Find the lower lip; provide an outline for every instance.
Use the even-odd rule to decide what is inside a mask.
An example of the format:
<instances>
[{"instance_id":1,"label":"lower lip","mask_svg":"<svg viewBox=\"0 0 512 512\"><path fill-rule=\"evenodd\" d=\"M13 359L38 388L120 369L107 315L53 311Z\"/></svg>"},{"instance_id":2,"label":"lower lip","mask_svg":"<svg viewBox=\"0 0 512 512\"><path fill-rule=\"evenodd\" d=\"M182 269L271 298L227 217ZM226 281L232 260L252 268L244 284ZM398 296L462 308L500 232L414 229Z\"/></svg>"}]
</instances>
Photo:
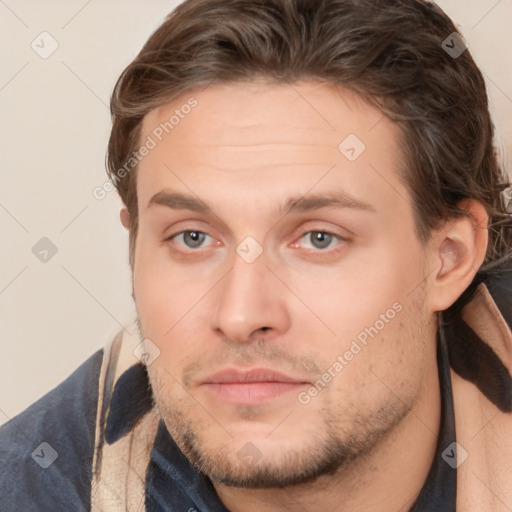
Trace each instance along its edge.
<instances>
[{"instance_id":1,"label":"lower lip","mask_svg":"<svg viewBox=\"0 0 512 512\"><path fill-rule=\"evenodd\" d=\"M207 391L225 401L238 404L253 405L261 404L293 391L298 392L300 388L307 384L303 383L281 382L263 382L241 383L208 383L203 385Z\"/></svg>"}]
</instances>

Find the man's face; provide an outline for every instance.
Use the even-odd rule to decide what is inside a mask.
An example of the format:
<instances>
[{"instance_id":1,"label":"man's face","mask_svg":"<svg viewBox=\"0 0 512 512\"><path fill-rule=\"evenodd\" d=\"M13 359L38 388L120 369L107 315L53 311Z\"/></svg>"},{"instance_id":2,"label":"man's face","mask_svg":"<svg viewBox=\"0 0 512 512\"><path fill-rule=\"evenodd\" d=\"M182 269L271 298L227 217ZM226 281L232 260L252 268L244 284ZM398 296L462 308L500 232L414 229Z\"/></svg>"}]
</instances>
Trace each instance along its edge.
<instances>
[{"instance_id":1,"label":"man's face","mask_svg":"<svg viewBox=\"0 0 512 512\"><path fill-rule=\"evenodd\" d=\"M151 138L157 143L140 164L137 175L139 223L134 270L134 294L143 337L152 340L161 354L148 368L155 399L169 432L190 460L200 466L213 480L230 485L253 487L304 482L372 451L407 421L416 421L419 428L428 428L428 418L420 418L428 387L436 377L433 316L425 304L428 254L416 235L410 196L396 173L401 164L398 127L350 91L311 81L292 85L245 84L214 86L187 94L147 115L143 120L141 144ZM175 115L168 135L157 128ZM184 194L190 201L180 201L171 194ZM337 198L339 202L321 203L320 198Z\"/></svg>"}]
</instances>

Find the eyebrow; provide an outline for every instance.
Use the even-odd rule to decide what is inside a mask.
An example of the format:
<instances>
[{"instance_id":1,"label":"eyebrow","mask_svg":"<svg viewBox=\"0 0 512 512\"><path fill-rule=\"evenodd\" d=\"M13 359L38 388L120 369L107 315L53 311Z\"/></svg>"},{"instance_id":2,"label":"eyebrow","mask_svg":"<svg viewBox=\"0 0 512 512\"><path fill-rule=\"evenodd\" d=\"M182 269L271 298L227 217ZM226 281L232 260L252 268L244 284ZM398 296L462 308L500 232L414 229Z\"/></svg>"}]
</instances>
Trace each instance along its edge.
<instances>
[{"instance_id":1,"label":"eyebrow","mask_svg":"<svg viewBox=\"0 0 512 512\"><path fill-rule=\"evenodd\" d=\"M348 208L372 212L376 211L372 205L361 201L342 191L328 193L304 196L297 196L288 198L275 212L279 215L285 215L294 212L304 212L327 207ZM154 205L164 206L173 209L191 210L200 213L212 213L211 208L198 198L180 193L172 192L160 191L151 198L148 204L148 208Z\"/></svg>"}]
</instances>

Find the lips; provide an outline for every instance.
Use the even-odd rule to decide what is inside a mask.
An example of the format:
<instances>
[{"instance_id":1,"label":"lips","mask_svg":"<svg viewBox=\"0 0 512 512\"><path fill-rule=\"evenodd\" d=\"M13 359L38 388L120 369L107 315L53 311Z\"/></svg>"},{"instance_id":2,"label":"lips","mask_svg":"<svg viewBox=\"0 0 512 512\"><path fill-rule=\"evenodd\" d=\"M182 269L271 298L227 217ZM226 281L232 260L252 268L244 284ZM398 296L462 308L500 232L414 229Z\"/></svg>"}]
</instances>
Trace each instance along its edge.
<instances>
[{"instance_id":1,"label":"lips","mask_svg":"<svg viewBox=\"0 0 512 512\"><path fill-rule=\"evenodd\" d=\"M303 380L291 377L274 370L263 368L257 368L243 371L235 369L226 369L216 373L204 380L201 385L208 393L221 400L237 404L252 405L259 405L282 396L290 392L294 391L298 392L300 388L311 383Z\"/></svg>"},{"instance_id":2,"label":"lips","mask_svg":"<svg viewBox=\"0 0 512 512\"><path fill-rule=\"evenodd\" d=\"M270 382L294 383L303 382L276 371L263 368L258 368L254 369L244 371L233 369L228 369L218 372L211 376L205 379L204 383L221 384L247 383Z\"/></svg>"}]
</instances>

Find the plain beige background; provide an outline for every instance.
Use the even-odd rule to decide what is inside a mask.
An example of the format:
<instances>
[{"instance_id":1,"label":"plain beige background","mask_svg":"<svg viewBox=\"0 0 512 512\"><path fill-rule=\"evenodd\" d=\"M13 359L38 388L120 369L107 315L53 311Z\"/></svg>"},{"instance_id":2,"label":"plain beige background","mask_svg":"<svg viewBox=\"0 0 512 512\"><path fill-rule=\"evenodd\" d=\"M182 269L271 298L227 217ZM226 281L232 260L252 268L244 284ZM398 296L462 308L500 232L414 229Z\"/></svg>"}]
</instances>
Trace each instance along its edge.
<instances>
[{"instance_id":1,"label":"plain beige background","mask_svg":"<svg viewBox=\"0 0 512 512\"><path fill-rule=\"evenodd\" d=\"M92 190L106 181L104 159L110 127L109 96L118 76L165 17L180 2L157 0L146 3L123 0L56 1L0 0L0 24L2 63L0 71L1 159L0 219L2 242L0 246L0 425L18 413L59 383L121 329L129 327L135 318L127 253L127 235L119 222L120 200L113 191L100 201L93 196ZM512 162L512 0L439 0L439 4L461 28L473 55L486 77L498 134L498 145L508 170ZM56 254L48 253L46 262L40 261L32 249L45 236L56 247Z\"/></svg>"}]
</instances>

